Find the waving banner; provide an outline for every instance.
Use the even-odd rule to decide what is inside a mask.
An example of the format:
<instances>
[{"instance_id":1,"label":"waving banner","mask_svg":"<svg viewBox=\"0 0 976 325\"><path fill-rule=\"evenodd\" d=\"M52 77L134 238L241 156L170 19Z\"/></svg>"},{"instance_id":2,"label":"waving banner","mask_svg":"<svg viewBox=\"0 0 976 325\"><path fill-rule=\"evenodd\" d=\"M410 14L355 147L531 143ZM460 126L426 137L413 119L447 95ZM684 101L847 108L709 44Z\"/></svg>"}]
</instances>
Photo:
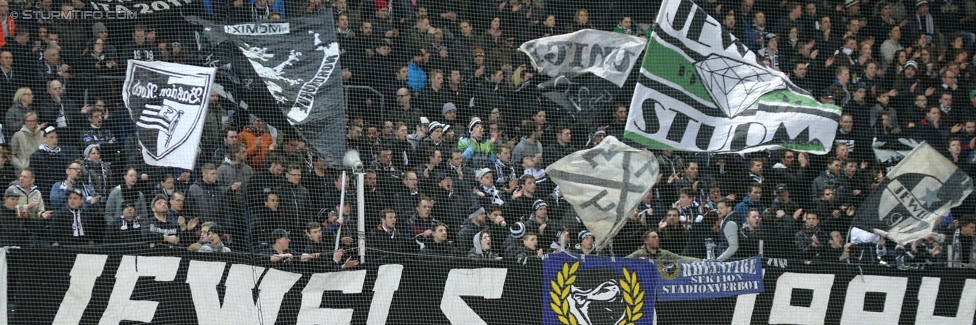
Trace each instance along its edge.
<instances>
[{"instance_id":1,"label":"waving banner","mask_svg":"<svg viewBox=\"0 0 976 325\"><path fill-rule=\"evenodd\" d=\"M926 236L930 235L942 216L947 215L950 209L959 205L973 190L972 179L962 170L925 142L913 150L892 169L888 172L883 182L876 187L857 210L852 226L872 231L877 234L888 237L902 245L907 245Z\"/></svg>"},{"instance_id":2,"label":"waving banner","mask_svg":"<svg viewBox=\"0 0 976 325\"><path fill-rule=\"evenodd\" d=\"M123 88L123 100L138 128L138 136L145 162L150 165L193 169L203 130L203 122L206 115L210 91L215 75L215 69L162 62L148 62L129 59L127 73Z\"/></svg>"},{"instance_id":3,"label":"waving banner","mask_svg":"<svg viewBox=\"0 0 976 325\"><path fill-rule=\"evenodd\" d=\"M518 49L527 54L535 68L552 77L565 76L589 72L612 82L621 88L647 42L641 38L619 33L597 30L585 29L576 32L531 40L524 43Z\"/></svg>"},{"instance_id":4,"label":"waving banner","mask_svg":"<svg viewBox=\"0 0 976 325\"><path fill-rule=\"evenodd\" d=\"M756 56L722 28L720 23L691 1L665 0L658 16L656 27L649 40L630 108L625 136L651 148L703 152L749 152L767 149L787 148L821 154L830 151L841 110L838 106L821 104L803 90L794 85L785 75L757 63Z\"/></svg>"},{"instance_id":5,"label":"waving banner","mask_svg":"<svg viewBox=\"0 0 976 325\"><path fill-rule=\"evenodd\" d=\"M198 17L190 16L184 17L187 21L201 27L197 40L200 47L211 54L204 59L207 65L219 67L224 89L229 89L234 100L242 102L249 112L263 118L278 129L294 127L303 139L324 158L326 163L332 166L341 166L341 159L345 151L344 105L341 80L342 71L339 65L339 46L336 39L332 13L328 10L321 10L316 13L286 20L226 25L220 25Z\"/></svg>"},{"instance_id":6,"label":"waving banner","mask_svg":"<svg viewBox=\"0 0 976 325\"><path fill-rule=\"evenodd\" d=\"M600 144L593 148L575 152L547 166L547 174L559 187L566 200L572 204L587 229L594 235L596 247L601 250L606 241L614 236L626 223L628 215L645 196L657 181L658 163L653 154L646 150L635 149L621 142L612 136L607 136Z\"/></svg>"}]
</instances>

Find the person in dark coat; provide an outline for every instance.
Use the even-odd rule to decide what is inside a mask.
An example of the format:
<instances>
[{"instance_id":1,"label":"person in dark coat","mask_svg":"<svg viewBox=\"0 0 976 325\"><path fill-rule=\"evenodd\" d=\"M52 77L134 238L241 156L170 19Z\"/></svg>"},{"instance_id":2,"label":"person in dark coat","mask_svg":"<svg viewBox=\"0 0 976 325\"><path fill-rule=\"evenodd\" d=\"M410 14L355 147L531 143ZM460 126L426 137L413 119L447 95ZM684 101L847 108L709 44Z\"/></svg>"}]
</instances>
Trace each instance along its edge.
<instances>
[{"instance_id":1,"label":"person in dark coat","mask_svg":"<svg viewBox=\"0 0 976 325\"><path fill-rule=\"evenodd\" d=\"M432 240L428 241L421 250L421 254L429 256L459 257L459 251L452 241L449 241L448 225L442 223L435 226L434 231L432 236Z\"/></svg>"},{"instance_id":2,"label":"person in dark coat","mask_svg":"<svg viewBox=\"0 0 976 325\"><path fill-rule=\"evenodd\" d=\"M144 240L142 230L143 216L137 215L135 202L127 202L123 204L122 214L119 218L119 222L108 223L105 230L103 243L107 244L114 244L129 245L146 241Z\"/></svg>"},{"instance_id":3,"label":"person in dark coat","mask_svg":"<svg viewBox=\"0 0 976 325\"><path fill-rule=\"evenodd\" d=\"M104 221L95 214L83 209L85 194L81 189L76 188L68 191L67 196L67 206L60 208L56 211L48 228L48 237L53 246L66 245L94 245L102 240L102 232L105 227Z\"/></svg>"},{"instance_id":4,"label":"person in dark coat","mask_svg":"<svg viewBox=\"0 0 976 325\"><path fill-rule=\"evenodd\" d=\"M4 199L3 206L0 210L0 246L27 246L29 235L25 228L25 221L28 219L18 215L18 204L21 193L16 189L12 187L6 190L4 194Z\"/></svg>"},{"instance_id":5,"label":"person in dark coat","mask_svg":"<svg viewBox=\"0 0 976 325\"><path fill-rule=\"evenodd\" d=\"M62 170L70 163L72 155L65 152L59 145L58 130L52 126L48 126L44 131L44 142L40 145L39 149L32 154L30 160L31 167L35 168L36 174L36 185L42 189L49 189L62 178Z\"/></svg>"}]
</instances>

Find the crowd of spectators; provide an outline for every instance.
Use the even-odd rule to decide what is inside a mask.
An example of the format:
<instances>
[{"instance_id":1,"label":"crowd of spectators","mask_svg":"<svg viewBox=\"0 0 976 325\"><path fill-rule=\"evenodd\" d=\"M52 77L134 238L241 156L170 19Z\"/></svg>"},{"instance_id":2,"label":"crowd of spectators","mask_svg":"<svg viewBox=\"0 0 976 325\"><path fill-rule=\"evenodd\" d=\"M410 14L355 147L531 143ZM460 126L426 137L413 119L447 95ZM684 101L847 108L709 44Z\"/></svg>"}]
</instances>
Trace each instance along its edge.
<instances>
[{"instance_id":1,"label":"crowd of spectators","mask_svg":"<svg viewBox=\"0 0 976 325\"><path fill-rule=\"evenodd\" d=\"M345 85L370 87L381 96L349 96L345 144L358 151L366 164L364 187L368 255L383 256L389 252L484 259L526 259L556 252L594 254L594 239L545 172L547 165L575 151L598 145L608 134L622 139L629 103L608 105L598 121L580 121L550 102L535 87L549 77L537 75L516 47L526 40L591 28L648 38L659 3L518 0L514 1L337 1L241 0L187 4L187 12L228 23L287 19L326 9L334 12ZM128 59L195 63L179 42L188 40L167 22L153 21L107 26L101 22L70 19L72 10L85 10L86 2L0 1L0 99L13 102L3 114L0 159L0 183L8 184L0 214L0 241L4 246L139 244L207 252L252 252L267 264L323 261L331 268L355 267L356 229L354 179L325 164L299 137L289 136L212 92L195 169L149 167L142 159L135 126L118 96L122 66ZM729 260L757 255L841 262L873 263L950 261L944 251L953 247L952 262L976 262L974 203L968 201L943 218L933 234L911 245L895 245L850 225L866 196L882 181L885 170L871 148L881 142L907 138L928 141L967 173L976 173L976 89L973 57L974 1L863 2L858 0L766 3L744 0L698 3L772 68L781 71L820 101L844 107L832 152L822 156L787 150L742 155L655 151L661 170L658 183L630 215L628 224L600 254L649 258ZM58 19L17 20L13 13L26 10L61 11Z\"/></svg>"}]
</instances>

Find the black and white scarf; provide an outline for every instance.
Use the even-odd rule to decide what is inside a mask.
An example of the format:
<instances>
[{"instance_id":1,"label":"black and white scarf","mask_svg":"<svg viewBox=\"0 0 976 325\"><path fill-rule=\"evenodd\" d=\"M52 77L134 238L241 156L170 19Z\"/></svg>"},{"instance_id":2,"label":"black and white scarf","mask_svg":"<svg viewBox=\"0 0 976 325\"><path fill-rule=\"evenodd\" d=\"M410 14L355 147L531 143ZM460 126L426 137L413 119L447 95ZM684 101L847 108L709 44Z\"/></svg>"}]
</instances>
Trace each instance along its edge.
<instances>
[{"instance_id":1,"label":"black and white scarf","mask_svg":"<svg viewBox=\"0 0 976 325\"><path fill-rule=\"evenodd\" d=\"M132 220L127 220L123 215L121 218L121 225L120 230L127 230L131 227L133 229L139 229L141 228L140 223L140 219L137 217Z\"/></svg>"},{"instance_id":2,"label":"black and white scarf","mask_svg":"<svg viewBox=\"0 0 976 325\"><path fill-rule=\"evenodd\" d=\"M489 188L481 184L481 189L484 194L491 199L491 203L500 206L504 204L504 201L500 198L498 189L493 186Z\"/></svg>"},{"instance_id":3,"label":"black and white scarf","mask_svg":"<svg viewBox=\"0 0 976 325\"><path fill-rule=\"evenodd\" d=\"M80 210L69 209L69 212L73 214L73 219L72 228L74 237L80 237L85 235Z\"/></svg>"},{"instance_id":4,"label":"black and white scarf","mask_svg":"<svg viewBox=\"0 0 976 325\"><path fill-rule=\"evenodd\" d=\"M45 143L43 143L37 148L40 150L46 152L50 154L56 154L60 153L61 149L60 147L51 147Z\"/></svg>"}]
</instances>

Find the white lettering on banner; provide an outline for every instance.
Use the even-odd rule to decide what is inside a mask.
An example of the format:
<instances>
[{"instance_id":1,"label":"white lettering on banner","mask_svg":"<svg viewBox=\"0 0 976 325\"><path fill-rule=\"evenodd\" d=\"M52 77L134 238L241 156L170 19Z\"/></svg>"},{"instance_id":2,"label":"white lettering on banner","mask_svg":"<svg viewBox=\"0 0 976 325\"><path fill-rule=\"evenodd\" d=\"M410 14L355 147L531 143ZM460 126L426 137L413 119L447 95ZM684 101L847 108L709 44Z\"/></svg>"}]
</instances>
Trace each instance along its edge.
<instances>
[{"instance_id":1,"label":"white lettering on banner","mask_svg":"<svg viewBox=\"0 0 976 325\"><path fill-rule=\"evenodd\" d=\"M106 308L99 322L100 325L114 325L127 320L147 323L152 321L159 303L155 301L132 301L130 298L140 277L153 277L157 282L173 280L178 272L181 258L177 257L146 257L125 255L122 258L116 274L116 280Z\"/></svg>"},{"instance_id":2,"label":"white lettering on banner","mask_svg":"<svg viewBox=\"0 0 976 325\"><path fill-rule=\"evenodd\" d=\"M170 84L165 88L160 89L158 85L150 82L143 83L141 80L135 80L129 88L129 92L131 96L148 99L154 99L161 96L165 99L169 99L186 104L200 104L205 90L201 87L187 86L190 88L185 90L184 85Z\"/></svg>"},{"instance_id":3,"label":"white lettering on banner","mask_svg":"<svg viewBox=\"0 0 976 325\"><path fill-rule=\"evenodd\" d=\"M327 45L320 45L319 33L315 33L314 38L317 46L316 50L324 52L324 57L316 74L309 80L303 84L296 95L295 101L287 116L292 124L303 122L308 116L313 106L316 95L319 90L329 78L334 70L339 59L339 45L336 41Z\"/></svg>"},{"instance_id":4,"label":"white lettering on banner","mask_svg":"<svg viewBox=\"0 0 976 325\"><path fill-rule=\"evenodd\" d=\"M440 306L443 313L452 324L483 324L487 325L463 300L460 296L470 296L483 297L487 299L500 299L504 290L504 284L507 274L507 268L480 268L478 269L453 269L449 272Z\"/></svg>"},{"instance_id":5,"label":"white lettering on banner","mask_svg":"<svg viewBox=\"0 0 976 325\"><path fill-rule=\"evenodd\" d=\"M70 284L53 322L55 324L78 324L80 321L84 312L88 305L97 279L102 274L108 255L77 254L76 258L70 274Z\"/></svg>"},{"instance_id":6,"label":"white lettering on banner","mask_svg":"<svg viewBox=\"0 0 976 325\"><path fill-rule=\"evenodd\" d=\"M379 325L386 324L388 315L390 310L394 292L398 290L404 265L394 264L382 265L378 270L377 278L373 287L373 295L370 307L367 321L367 325Z\"/></svg>"},{"instance_id":7,"label":"white lettering on banner","mask_svg":"<svg viewBox=\"0 0 976 325\"><path fill-rule=\"evenodd\" d=\"M144 83L140 80L135 80L129 88L129 92L131 96L143 98L147 99L151 99L156 98L155 94L158 87L156 84L148 82Z\"/></svg>"},{"instance_id":8,"label":"white lettering on banner","mask_svg":"<svg viewBox=\"0 0 976 325\"><path fill-rule=\"evenodd\" d=\"M899 320L903 300L907 286L908 278L898 277L863 275L857 275L849 282L847 290L840 324L896 324ZM869 292L885 293L883 312L865 311L864 306L865 294Z\"/></svg>"},{"instance_id":9,"label":"white lettering on banner","mask_svg":"<svg viewBox=\"0 0 976 325\"><path fill-rule=\"evenodd\" d=\"M600 44L593 44L565 41L558 41L547 44L548 46L533 48L530 54L539 63L545 62L550 65L558 67L565 64L567 68L576 68L583 69L602 66L606 65L607 68L612 68L620 72L625 72L633 65L632 58L635 59L639 56L639 52L628 51L619 47L606 46L605 47Z\"/></svg>"},{"instance_id":10,"label":"white lettering on banner","mask_svg":"<svg viewBox=\"0 0 976 325\"><path fill-rule=\"evenodd\" d=\"M772 305L770 309L769 324L823 325L825 319L834 278L834 274L804 274L787 272L779 276L776 283L776 288ZM807 289L813 291L813 297L809 307L792 306L791 302L793 289Z\"/></svg>"},{"instance_id":11,"label":"white lettering on banner","mask_svg":"<svg viewBox=\"0 0 976 325\"><path fill-rule=\"evenodd\" d=\"M756 259L746 259L740 261L721 263L691 263L683 264L682 271L682 277L702 276L712 274L756 274ZM723 278L722 281L732 281L741 280L741 276L718 276ZM704 279L700 282L717 282L709 279ZM696 279L692 279L692 283L696 283ZM730 278L724 279L726 277Z\"/></svg>"},{"instance_id":12,"label":"white lettering on banner","mask_svg":"<svg viewBox=\"0 0 976 325\"><path fill-rule=\"evenodd\" d=\"M662 286L663 293L674 294L705 293L727 292L740 291L754 290L758 289L760 285L759 281L746 281L742 282L731 282L687 285L666 285Z\"/></svg>"},{"instance_id":13,"label":"white lettering on banner","mask_svg":"<svg viewBox=\"0 0 976 325\"><path fill-rule=\"evenodd\" d=\"M344 272L318 273L312 275L302 292L302 301L296 324L327 324L331 325L350 324L354 310L350 309L320 308L324 291L340 291L344 294L356 294L361 293L367 272L365 269L360 271Z\"/></svg>"},{"instance_id":14,"label":"white lettering on banner","mask_svg":"<svg viewBox=\"0 0 976 325\"><path fill-rule=\"evenodd\" d=\"M224 32L226 33L236 35L282 35L290 33L290 23L245 23L247 24L229 25L224 25Z\"/></svg>"},{"instance_id":15,"label":"white lettering on banner","mask_svg":"<svg viewBox=\"0 0 976 325\"><path fill-rule=\"evenodd\" d=\"M249 319L255 324L275 324L283 297L301 277L301 274L286 272L274 269L269 269L262 279L261 275L265 272L266 268L242 264L232 264L225 283L226 288L222 306L216 288L220 281L226 264L222 262L213 262L191 261L187 274L187 281L189 285L198 320L201 324L210 323L221 323L228 319ZM257 287L260 293L255 304L252 290ZM256 282L261 279L260 285Z\"/></svg>"},{"instance_id":16,"label":"white lettering on banner","mask_svg":"<svg viewBox=\"0 0 976 325\"><path fill-rule=\"evenodd\" d=\"M940 278L927 277L923 277L918 292L918 305L915 323L917 325L955 325L953 324L965 325L972 324L974 316L976 316L976 279L967 279L965 282L955 317L934 316L936 302L939 291Z\"/></svg>"}]
</instances>

